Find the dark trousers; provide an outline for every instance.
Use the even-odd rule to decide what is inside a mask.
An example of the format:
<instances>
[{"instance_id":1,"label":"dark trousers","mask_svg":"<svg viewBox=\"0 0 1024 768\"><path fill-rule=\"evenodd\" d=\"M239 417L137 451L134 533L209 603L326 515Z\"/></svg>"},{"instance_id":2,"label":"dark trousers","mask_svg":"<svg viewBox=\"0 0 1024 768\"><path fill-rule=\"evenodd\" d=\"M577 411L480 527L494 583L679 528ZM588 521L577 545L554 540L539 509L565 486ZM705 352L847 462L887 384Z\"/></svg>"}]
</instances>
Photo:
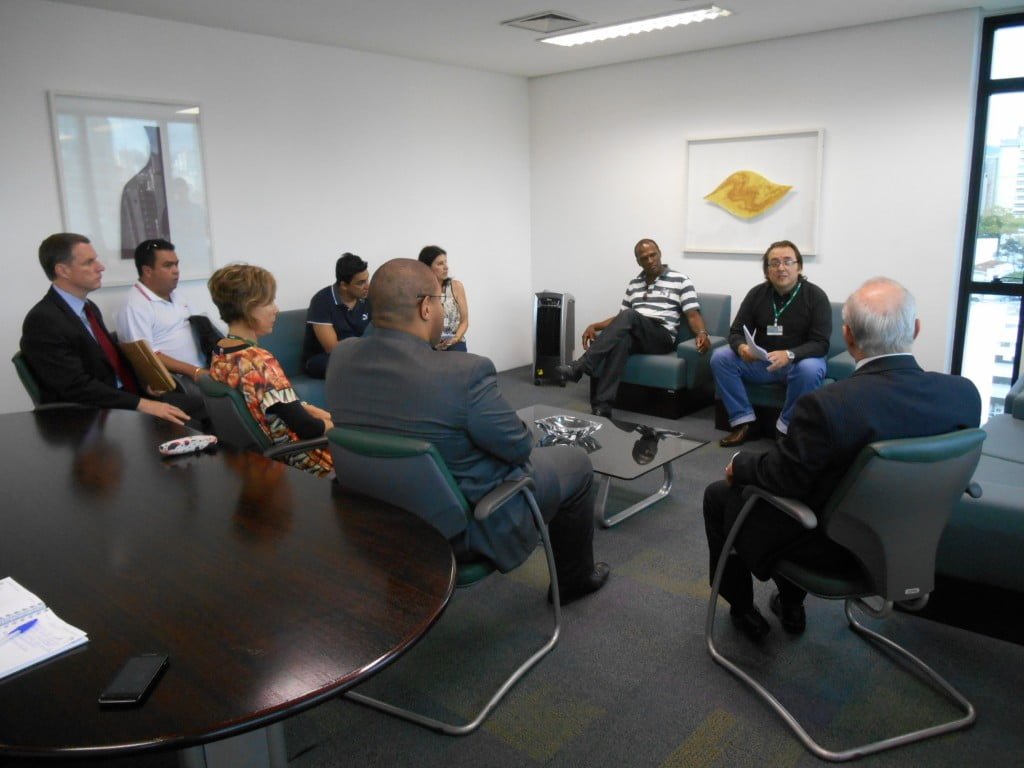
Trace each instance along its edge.
<instances>
[{"instance_id":1,"label":"dark trousers","mask_svg":"<svg viewBox=\"0 0 1024 768\"><path fill-rule=\"evenodd\" d=\"M177 374L172 374L178 383L177 389L152 398L172 405L179 408L190 416L187 426L201 432L210 432L212 428L205 408L205 404L198 386L187 377Z\"/></svg>"},{"instance_id":2,"label":"dark trousers","mask_svg":"<svg viewBox=\"0 0 1024 768\"><path fill-rule=\"evenodd\" d=\"M594 406L610 406L615 399L619 383L629 355L633 353L662 354L671 351L676 342L662 324L631 309L624 309L613 319L612 323L599 334L582 358L584 371L597 381L592 393L591 401Z\"/></svg>"},{"instance_id":3,"label":"dark trousers","mask_svg":"<svg viewBox=\"0 0 1024 768\"><path fill-rule=\"evenodd\" d=\"M753 605L752 571L765 581L770 571L771 563L784 552L788 555L797 546L804 550L803 541L810 545L806 531L788 516L767 504L761 503L751 510L731 553L727 553L727 559L719 593L738 612ZM706 486L703 502L703 511L709 550L709 583L713 581L725 541L744 503L741 486L731 485L723 480ZM805 591L783 579L775 579L782 599L788 603L802 603L806 595Z\"/></svg>"},{"instance_id":4,"label":"dark trousers","mask_svg":"<svg viewBox=\"0 0 1024 768\"><path fill-rule=\"evenodd\" d=\"M313 378L324 379L326 375L327 366L330 359L330 354L326 352L322 352L312 356L305 362L304 367L306 374Z\"/></svg>"},{"instance_id":5,"label":"dark trousers","mask_svg":"<svg viewBox=\"0 0 1024 768\"><path fill-rule=\"evenodd\" d=\"M588 577L594 569L593 543L594 521L592 485L593 473L589 458L584 450L576 446L556 445L534 449L531 454L532 475L535 485L535 496L542 515L548 524L560 587L579 582Z\"/></svg>"}]
</instances>

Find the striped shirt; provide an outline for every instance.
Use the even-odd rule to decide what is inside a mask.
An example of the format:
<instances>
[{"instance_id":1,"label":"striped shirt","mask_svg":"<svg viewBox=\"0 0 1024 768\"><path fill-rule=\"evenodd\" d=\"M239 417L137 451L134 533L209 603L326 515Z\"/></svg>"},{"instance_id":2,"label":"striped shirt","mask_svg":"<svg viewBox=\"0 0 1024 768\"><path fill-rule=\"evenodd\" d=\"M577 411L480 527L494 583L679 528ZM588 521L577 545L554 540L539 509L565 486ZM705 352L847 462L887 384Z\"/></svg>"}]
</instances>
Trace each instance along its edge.
<instances>
[{"instance_id":1,"label":"striped shirt","mask_svg":"<svg viewBox=\"0 0 1024 768\"><path fill-rule=\"evenodd\" d=\"M648 285L642 272L628 284L622 303L622 309L633 309L643 315L651 318L663 325L670 334L675 338L680 322L682 313L699 308L696 290L688 277L667 267L652 285Z\"/></svg>"}]
</instances>

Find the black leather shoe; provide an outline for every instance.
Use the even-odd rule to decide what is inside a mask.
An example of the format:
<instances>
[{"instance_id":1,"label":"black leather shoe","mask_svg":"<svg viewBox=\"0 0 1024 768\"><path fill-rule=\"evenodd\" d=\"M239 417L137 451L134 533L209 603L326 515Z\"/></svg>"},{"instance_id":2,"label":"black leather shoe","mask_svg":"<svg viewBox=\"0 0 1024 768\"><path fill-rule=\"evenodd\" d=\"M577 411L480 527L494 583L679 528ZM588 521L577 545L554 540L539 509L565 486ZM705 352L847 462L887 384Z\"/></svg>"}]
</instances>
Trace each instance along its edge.
<instances>
[{"instance_id":1,"label":"black leather shoe","mask_svg":"<svg viewBox=\"0 0 1024 768\"><path fill-rule=\"evenodd\" d=\"M612 414L612 408L606 404L596 404L592 406L592 414L602 417L611 418Z\"/></svg>"},{"instance_id":2,"label":"black leather shoe","mask_svg":"<svg viewBox=\"0 0 1024 768\"><path fill-rule=\"evenodd\" d=\"M762 643L770 631L770 626L754 604L738 611L734 608L730 608L730 617L734 626L751 640L756 643Z\"/></svg>"},{"instance_id":3,"label":"black leather shoe","mask_svg":"<svg viewBox=\"0 0 1024 768\"><path fill-rule=\"evenodd\" d=\"M781 625L785 631L791 634L801 634L805 631L806 623L805 610L803 604L790 604L783 601L779 592L775 591L771 596L769 602L770 610L779 618Z\"/></svg>"},{"instance_id":4,"label":"black leather shoe","mask_svg":"<svg viewBox=\"0 0 1024 768\"><path fill-rule=\"evenodd\" d=\"M580 382L583 374L583 367L579 360L568 364L555 366L555 373L560 381Z\"/></svg>"},{"instance_id":5,"label":"black leather shoe","mask_svg":"<svg viewBox=\"0 0 1024 768\"><path fill-rule=\"evenodd\" d=\"M610 566L603 562L598 562L591 573L582 580L571 584L561 585L559 589L561 605L565 606L585 596L601 589L607 581L610 573ZM549 590L549 603L551 601Z\"/></svg>"},{"instance_id":6,"label":"black leather shoe","mask_svg":"<svg viewBox=\"0 0 1024 768\"><path fill-rule=\"evenodd\" d=\"M746 422L735 427L731 433L720 441L720 446L725 447L733 447L741 445L750 440L758 438L758 431L756 426L756 422Z\"/></svg>"}]
</instances>

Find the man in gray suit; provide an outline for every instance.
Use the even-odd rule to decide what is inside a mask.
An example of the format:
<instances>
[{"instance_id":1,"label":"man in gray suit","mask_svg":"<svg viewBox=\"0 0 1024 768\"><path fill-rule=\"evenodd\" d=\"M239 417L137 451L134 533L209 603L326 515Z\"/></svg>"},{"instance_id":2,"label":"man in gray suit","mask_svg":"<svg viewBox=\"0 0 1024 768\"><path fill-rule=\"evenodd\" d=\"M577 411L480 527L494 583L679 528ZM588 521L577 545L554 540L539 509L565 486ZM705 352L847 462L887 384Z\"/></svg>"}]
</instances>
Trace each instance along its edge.
<instances>
[{"instance_id":1,"label":"man in gray suit","mask_svg":"<svg viewBox=\"0 0 1024 768\"><path fill-rule=\"evenodd\" d=\"M440 285L430 269L418 261L397 258L382 265L373 276L369 297L374 310L373 333L343 341L333 350L326 377L326 403L335 424L366 428L427 440L434 444L471 505L503 481L529 475L534 479L537 502L548 525L555 554L561 601L565 605L604 586L610 571L607 563L593 563L592 467L586 453L577 447L557 446L533 449L532 435L500 393L492 361L474 354L451 356L433 351L442 333L444 319ZM452 543L457 557L486 557L502 571L509 571L530 556L539 539L526 503L520 496L483 521L474 520Z\"/></svg>"}]
</instances>

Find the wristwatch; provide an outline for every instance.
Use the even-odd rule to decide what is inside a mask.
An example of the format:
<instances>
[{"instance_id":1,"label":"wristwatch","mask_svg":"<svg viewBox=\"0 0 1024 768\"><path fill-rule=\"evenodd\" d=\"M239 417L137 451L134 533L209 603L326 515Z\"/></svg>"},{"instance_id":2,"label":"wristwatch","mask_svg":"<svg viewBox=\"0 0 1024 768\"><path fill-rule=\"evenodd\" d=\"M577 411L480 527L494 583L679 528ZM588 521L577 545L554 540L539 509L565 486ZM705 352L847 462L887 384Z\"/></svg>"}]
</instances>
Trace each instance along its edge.
<instances>
[{"instance_id":1,"label":"wristwatch","mask_svg":"<svg viewBox=\"0 0 1024 768\"><path fill-rule=\"evenodd\" d=\"M795 360L795 355L793 351L791 350L786 350L787 357L790 362L794 362Z\"/></svg>"}]
</instances>

